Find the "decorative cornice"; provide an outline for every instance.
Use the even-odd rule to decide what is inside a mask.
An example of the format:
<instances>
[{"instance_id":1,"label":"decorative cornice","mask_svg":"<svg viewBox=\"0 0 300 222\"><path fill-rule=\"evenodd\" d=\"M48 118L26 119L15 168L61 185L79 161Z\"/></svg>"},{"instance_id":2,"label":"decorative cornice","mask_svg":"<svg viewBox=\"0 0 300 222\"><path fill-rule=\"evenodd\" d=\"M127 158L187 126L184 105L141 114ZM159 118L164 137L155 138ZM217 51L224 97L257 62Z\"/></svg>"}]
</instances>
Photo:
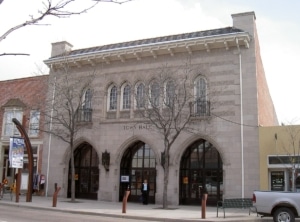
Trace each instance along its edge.
<instances>
[{"instance_id":1,"label":"decorative cornice","mask_svg":"<svg viewBox=\"0 0 300 222\"><path fill-rule=\"evenodd\" d=\"M44 61L49 67L55 68L59 68L60 65L68 61L70 66L82 67L84 65L89 65L94 66L98 63L104 63L109 64L114 61L120 61L123 63L131 59L140 60L145 57L152 57L155 59L161 55L168 55L173 56L177 53L182 53L186 52L192 54L196 51L206 51L209 53L213 50L223 48L228 51L231 48L240 48L243 46L248 50L251 38L248 33L240 31L241 32L237 32L208 36L203 36L185 39L176 39L137 45L122 46L109 49L105 49L97 50L97 47L93 50L75 50L68 54L63 56L54 57Z\"/></svg>"}]
</instances>

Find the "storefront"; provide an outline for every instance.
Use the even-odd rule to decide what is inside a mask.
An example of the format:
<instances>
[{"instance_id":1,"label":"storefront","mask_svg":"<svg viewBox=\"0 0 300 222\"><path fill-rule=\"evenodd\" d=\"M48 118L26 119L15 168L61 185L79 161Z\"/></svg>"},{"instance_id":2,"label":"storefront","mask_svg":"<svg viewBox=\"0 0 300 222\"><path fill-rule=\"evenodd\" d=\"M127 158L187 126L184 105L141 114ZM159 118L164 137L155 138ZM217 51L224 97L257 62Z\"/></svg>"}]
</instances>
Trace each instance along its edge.
<instances>
[{"instance_id":1,"label":"storefront","mask_svg":"<svg viewBox=\"0 0 300 222\"><path fill-rule=\"evenodd\" d=\"M269 184L270 188L269 189L273 191L293 191L293 182L294 184L294 191L300 191L300 182L299 178L300 168L300 158L299 156L295 157L294 157L287 155L272 155L268 156L269 178Z\"/></svg>"}]
</instances>

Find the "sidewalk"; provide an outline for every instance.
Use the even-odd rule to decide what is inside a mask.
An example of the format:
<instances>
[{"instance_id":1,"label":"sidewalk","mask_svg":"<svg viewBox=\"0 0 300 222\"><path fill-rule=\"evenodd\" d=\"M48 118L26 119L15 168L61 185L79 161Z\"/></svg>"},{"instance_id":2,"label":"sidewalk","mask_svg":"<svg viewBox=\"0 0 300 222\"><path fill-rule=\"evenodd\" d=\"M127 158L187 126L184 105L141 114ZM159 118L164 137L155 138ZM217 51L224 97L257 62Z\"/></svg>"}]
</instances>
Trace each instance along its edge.
<instances>
[{"instance_id":1,"label":"sidewalk","mask_svg":"<svg viewBox=\"0 0 300 222\"><path fill-rule=\"evenodd\" d=\"M32 196L32 202L26 202L26 196L21 195L17 204L15 201L15 196L11 202L9 195L4 195L3 199L0 199L0 205L8 205L22 207L41 209L45 210L60 211L85 214L100 215L114 217L120 217L136 219L142 219L152 221L175 221L182 222L187 221L191 222L198 221L249 221L247 222L253 221L257 222L262 221L264 222L273 220L267 219L262 219L256 216L256 213L251 213L250 217L247 209L226 209L226 218L223 218L223 210L219 211L219 217L216 217L216 207L207 207L206 214L206 218L202 220L201 206L170 206L167 210L160 208L163 206L154 204L144 205L136 203L127 203L126 213L122 213L122 202L111 202L80 199L76 199L76 203L71 203L69 198L58 198L56 207L52 207L53 201L52 197Z\"/></svg>"}]
</instances>

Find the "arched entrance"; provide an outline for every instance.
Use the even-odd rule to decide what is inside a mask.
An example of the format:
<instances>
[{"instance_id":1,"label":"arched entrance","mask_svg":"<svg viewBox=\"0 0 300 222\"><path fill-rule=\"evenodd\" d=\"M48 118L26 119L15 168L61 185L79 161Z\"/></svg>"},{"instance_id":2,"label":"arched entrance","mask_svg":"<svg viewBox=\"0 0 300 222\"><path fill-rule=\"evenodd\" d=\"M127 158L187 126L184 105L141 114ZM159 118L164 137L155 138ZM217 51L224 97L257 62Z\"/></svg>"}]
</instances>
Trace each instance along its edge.
<instances>
[{"instance_id":1,"label":"arched entrance","mask_svg":"<svg viewBox=\"0 0 300 222\"><path fill-rule=\"evenodd\" d=\"M128 201L131 202L139 202L139 198L141 195L141 186L144 179L147 179L150 189L148 203L155 203L156 178L156 161L154 153L148 144L143 143L145 142L138 141L131 145L125 152L122 158L120 168L120 180L119 201L122 201L124 193L129 185L131 192Z\"/></svg>"},{"instance_id":2,"label":"arched entrance","mask_svg":"<svg viewBox=\"0 0 300 222\"><path fill-rule=\"evenodd\" d=\"M222 199L223 189L223 164L219 153L216 149L212 144L205 140L202 139L195 142L190 146L186 150L183 155L181 159L180 170L180 194L179 198L180 204L187 205L201 205L201 195L206 188L208 195L207 204L215 206L217 201Z\"/></svg>"},{"instance_id":3,"label":"arched entrance","mask_svg":"<svg viewBox=\"0 0 300 222\"><path fill-rule=\"evenodd\" d=\"M99 164L99 160L98 155L95 150L90 144L86 143L82 143L76 148L74 152L75 174L75 197L78 198L91 199L98 200L97 195L99 187L99 170L98 166ZM71 197L71 160L69 163L68 192L68 197Z\"/></svg>"}]
</instances>

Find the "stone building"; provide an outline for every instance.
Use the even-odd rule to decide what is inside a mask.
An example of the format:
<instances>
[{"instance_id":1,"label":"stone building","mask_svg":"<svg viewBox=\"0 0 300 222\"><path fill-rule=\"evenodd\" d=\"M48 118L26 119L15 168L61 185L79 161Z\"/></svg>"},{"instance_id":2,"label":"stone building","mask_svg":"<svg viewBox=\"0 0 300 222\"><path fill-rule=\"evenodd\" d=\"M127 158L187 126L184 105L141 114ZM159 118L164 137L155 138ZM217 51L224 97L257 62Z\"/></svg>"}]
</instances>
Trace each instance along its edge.
<instances>
[{"instance_id":1,"label":"stone building","mask_svg":"<svg viewBox=\"0 0 300 222\"><path fill-rule=\"evenodd\" d=\"M147 94L151 96L158 92L163 94L159 101L167 101L173 80L177 83L184 78L189 82L189 89L194 101L190 103L190 110L193 116L187 127L193 128L193 132L182 131L170 150L169 168L168 201L172 204L200 204L201 193L205 187L208 192L208 204L213 204L224 197L251 197L253 190L258 189L260 184L259 169L259 125L270 126L279 124L276 115L265 77L260 51L254 12L232 14L233 26L229 27L133 41L82 49L72 50L72 45L67 42L53 43L51 57L44 62L50 67L49 82L58 81L65 71L62 67L67 63L69 77L82 81L93 73L94 77L90 87L84 92L81 111L86 118L78 120L84 122L75 139L75 165L76 197L112 201L121 201L124 190L129 186L131 190L129 201L138 201L142 180L147 178L150 188L149 203L162 203L164 176L163 159L164 141L151 123L145 121L140 114L140 98ZM43 151L43 159L48 161L43 162L43 173L47 170L48 186L46 191L49 196L54 192L54 182L63 188L59 195L70 196L70 150L68 145L56 137L45 136L44 145L50 148ZM161 78L160 71L167 64L169 71L167 77ZM188 64L187 72L178 72L183 63ZM56 88L49 87L49 98Z\"/></svg>"},{"instance_id":2,"label":"stone building","mask_svg":"<svg viewBox=\"0 0 300 222\"><path fill-rule=\"evenodd\" d=\"M34 167L33 171L35 175L41 174L43 142L43 132L38 129L42 126L43 119L41 113L41 107L45 106L44 101L45 103L48 83L48 78L48 75L38 76L4 81L0 81L0 118L0 130L1 134L0 143L0 176L1 182L6 178L10 184L14 182L15 172L16 174L17 170L9 167L9 142L11 137L20 137L21 135L12 121L12 118L16 118L21 123L22 123L31 141L33 151ZM27 152L25 149L24 162L24 166L22 172L22 177L21 190L27 190L28 174L28 157Z\"/></svg>"}]
</instances>

